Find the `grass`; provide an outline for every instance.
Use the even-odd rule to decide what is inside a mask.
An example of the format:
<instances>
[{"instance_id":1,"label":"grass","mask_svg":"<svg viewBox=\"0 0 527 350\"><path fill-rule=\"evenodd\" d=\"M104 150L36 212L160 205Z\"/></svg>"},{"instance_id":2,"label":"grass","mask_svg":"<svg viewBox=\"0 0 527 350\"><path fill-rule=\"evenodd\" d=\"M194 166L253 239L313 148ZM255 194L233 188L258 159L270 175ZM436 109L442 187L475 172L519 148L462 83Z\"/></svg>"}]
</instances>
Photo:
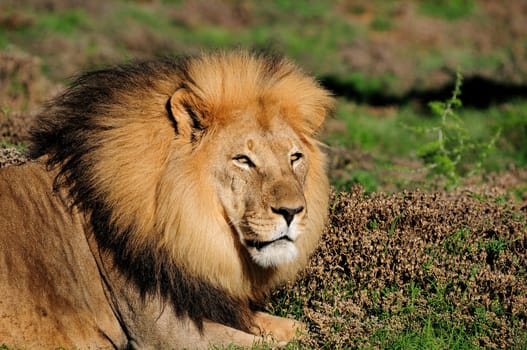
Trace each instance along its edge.
<instances>
[{"instance_id":1,"label":"grass","mask_svg":"<svg viewBox=\"0 0 527 350\"><path fill-rule=\"evenodd\" d=\"M473 0L424 0L420 2L420 10L425 14L431 16L449 20L457 20L468 17L475 11L476 7L476 2Z\"/></svg>"},{"instance_id":2,"label":"grass","mask_svg":"<svg viewBox=\"0 0 527 350\"><path fill-rule=\"evenodd\" d=\"M51 64L57 53L42 48L56 43L56 39L75 48L75 53L94 50L94 44L89 40L78 41L79 38L87 37L97 41L101 56L85 61L84 67L112 61L119 62L147 51L158 53L195 52L203 48L230 48L238 46L276 49L287 54L299 62L308 70L337 77L344 83L353 85L356 90L367 94L391 92L397 94L402 87L390 72L373 73L354 68L354 60L346 55L347 48L375 33L381 35L397 29L399 6L392 2L375 1L374 11L368 6L342 4L332 1L305 1L300 7L296 1L281 0L270 2L260 2L252 1L242 4L223 5L218 3L194 9L190 21L182 12L188 10L181 1L146 2L136 1L120 1L107 4L104 15L84 9L57 6L53 12L42 7L18 6L7 9L7 13L25 16L29 24L0 31L0 47L19 46L27 48L42 57L45 65L52 66L51 76L60 79L61 66ZM448 57L456 66L469 68L478 67L497 69L510 60L510 48L505 46L494 54L487 54L463 45L449 50ZM436 2L427 0L418 5L421 13L447 19L458 18L472 18L475 6L473 1L451 0ZM433 72L444 68L446 52L438 48L432 58L427 50L410 49L405 52L405 61L409 54L417 64L412 70L424 80ZM122 37L130 33L149 33L150 47L131 47L122 41ZM239 13L235 12L225 19L220 15L233 9L242 13L247 13L245 23L236 23ZM354 18L371 14L373 18L369 21L361 21Z\"/></svg>"},{"instance_id":3,"label":"grass","mask_svg":"<svg viewBox=\"0 0 527 350\"><path fill-rule=\"evenodd\" d=\"M478 339L485 337L486 331L493 323L493 319L487 315L483 307L474 311L478 316L478 322L460 323L458 319L445 319L445 315L458 313L466 311L456 309L449 301L443 287L436 286L434 291L425 291L411 284L405 293L410 295L410 303L394 311L387 311L379 309L379 320L384 326L376 330L369 339L369 343L374 345L361 346L362 349L374 349L378 348L387 349L449 349L453 350L476 349L482 348L478 345ZM349 286L336 286L334 290L328 291L328 302L331 303L331 296L349 293ZM345 323L350 321L345 314L340 315L337 306L334 310L334 316L341 316L345 319L341 323L333 324L336 332L343 332L338 328L346 327ZM427 302L423 305L414 305L413 302L419 294L426 294ZM304 349L313 347L300 343L292 343L286 349ZM288 310L288 316L300 319L304 317L301 311L295 313L294 308ZM389 325L393 322L397 323L402 321L407 323L399 329L390 329ZM252 349L268 349L269 346L254 346ZM387 294L398 292L397 288L387 290ZM371 299L375 300L381 296L372 294ZM520 339L518 343L527 345L526 341ZM356 347L351 345L342 349L351 349ZM239 349L236 347L229 347L226 349ZM274 306L281 301L274 301ZM291 303L295 305L295 299Z\"/></svg>"},{"instance_id":4,"label":"grass","mask_svg":"<svg viewBox=\"0 0 527 350\"><path fill-rule=\"evenodd\" d=\"M408 348L457 349L502 348L505 340L496 338L496 329L510 330L514 339L510 342L519 348L527 345L523 323L524 311L512 308L508 293L520 296L522 292L502 288L507 271L515 270L511 286L525 274L521 248L525 217L510 213L499 218L490 213L504 213L511 204L497 196L480 199L472 198L473 203L466 206L479 213L489 213L467 225L463 209L449 199L440 201L443 213L435 212L433 201L423 201L423 210L415 213L420 201L414 197L407 207L401 207L401 198L396 202L373 199L366 212L359 196L350 200L350 211L341 211L335 206L330 217L337 221L326 238L333 241L322 243L328 258L335 267L335 275L326 270L318 272L319 261L308 270L321 277L311 277L297 284L294 292L279 293L280 297L273 299L273 304L279 303L283 312L304 320L309 314L326 327L332 327L335 334L324 333L324 340L332 346L348 345L352 348L382 348L395 349ZM349 329L352 334L371 334L366 340L356 340L352 337L342 342L339 338L347 335L342 329ZM516 227L514 236L507 236L509 224ZM295 313L299 303L303 304L302 313ZM497 226L490 225L486 222L495 222ZM347 216L357 217L356 221ZM401 261L400 252L405 256ZM417 236L419 240L410 239Z\"/></svg>"},{"instance_id":5,"label":"grass","mask_svg":"<svg viewBox=\"0 0 527 350\"><path fill-rule=\"evenodd\" d=\"M369 191L384 189L387 175L392 183L392 191L407 188L410 184L404 180L420 172L426 174L425 164L417 165L421 162L419 150L423 150L423 146L434 141L435 134L427 133L415 133L408 129L408 125L418 126L420 130L434 130L440 122L440 117L425 109L416 109L410 105L375 108L367 105L357 104L344 100L338 102L336 120L344 126L335 132L329 132L326 138L329 145L367 153L371 160L364 163L359 160L352 164L344 177L339 173L333 184L339 188L348 189L355 183L360 183ZM479 162L477 153L482 151L481 146L475 149L465 148L464 163L459 165L457 174L462 177L472 169L468 167L479 168L483 174L502 171L513 165L521 168L527 164L527 106L527 101L517 100L483 110L464 106L456 112L462 124L466 139L473 145L484 145L492 141L494 145ZM521 187L517 191L521 197ZM424 186L422 182L414 185Z\"/></svg>"},{"instance_id":6,"label":"grass","mask_svg":"<svg viewBox=\"0 0 527 350\"><path fill-rule=\"evenodd\" d=\"M42 14L29 10L25 14L32 24L22 26L16 30L10 31L5 31L5 35L9 41L16 43L33 43L47 36L63 36L69 38L79 34L80 31L93 29L91 19L85 11L81 9L72 9L58 12L54 12Z\"/></svg>"}]
</instances>

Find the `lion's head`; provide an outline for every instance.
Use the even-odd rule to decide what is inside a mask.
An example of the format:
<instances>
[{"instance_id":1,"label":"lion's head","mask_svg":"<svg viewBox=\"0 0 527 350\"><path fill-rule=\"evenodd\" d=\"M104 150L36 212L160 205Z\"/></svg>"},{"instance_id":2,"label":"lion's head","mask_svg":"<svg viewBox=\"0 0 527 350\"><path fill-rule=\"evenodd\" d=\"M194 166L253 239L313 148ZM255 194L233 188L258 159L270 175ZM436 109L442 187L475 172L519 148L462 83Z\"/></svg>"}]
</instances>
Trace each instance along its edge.
<instances>
[{"instance_id":1,"label":"lion's head","mask_svg":"<svg viewBox=\"0 0 527 350\"><path fill-rule=\"evenodd\" d=\"M294 261L298 254L297 240L306 232L307 208L305 193L306 178L311 159L309 149L288 125L279 119L273 121L264 127L253 115L259 115L265 118L269 118L266 110L256 110L240 116L240 120L218 131L217 137L219 142L218 147L210 154L216 160L212 166L216 191L228 222L239 237L242 245L248 252L252 260L258 265L265 268L283 265ZM275 115L281 113L275 110L270 113Z\"/></svg>"},{"instance_id":2,"label":"lion's head","mask_svg":"<svg viewBox=\"0 0 527 350\"><path fill-rule=\"evenodd\" d=\"M178 270L187 279L198 279L237 298L254 298L285 279L293 277L306 262L322 231L327 209L328 189L324 156L315 137L333 103L332 96L285 58L238 52L207 54L192 58L172 59L132 64L98 71L81 76L70 89L52 103L39 119L38 127L33 132L32 156L49 155L49 164L59 168L58 184L68 186L76 204L86 212L100 245L113 250L124 269L140 271L145 284Z\"/></svg>"}]
</instances>

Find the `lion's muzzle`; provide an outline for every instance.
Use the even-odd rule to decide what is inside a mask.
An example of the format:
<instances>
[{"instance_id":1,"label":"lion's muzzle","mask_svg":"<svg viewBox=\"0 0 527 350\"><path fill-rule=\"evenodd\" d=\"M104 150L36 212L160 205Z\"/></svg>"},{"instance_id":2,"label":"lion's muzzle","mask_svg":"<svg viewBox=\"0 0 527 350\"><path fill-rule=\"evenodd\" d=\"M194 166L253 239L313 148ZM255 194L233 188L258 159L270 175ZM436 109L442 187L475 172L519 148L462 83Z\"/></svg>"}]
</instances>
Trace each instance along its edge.
<instances>
[{"instance_id":1,"label":"lion's muzzle","mask_svg":"<svg viewBox=\"0 0 527 350\"><path fill-rule=\"evenodd\" d=\"M273 213L278 214L283 216L287 224L289 227L294 218L296 214L301 213L304 209L303 205L298 207L293 208L285 207L281 207L277 209L275 208L271 208Z\"/></svg>"}]
</instances>

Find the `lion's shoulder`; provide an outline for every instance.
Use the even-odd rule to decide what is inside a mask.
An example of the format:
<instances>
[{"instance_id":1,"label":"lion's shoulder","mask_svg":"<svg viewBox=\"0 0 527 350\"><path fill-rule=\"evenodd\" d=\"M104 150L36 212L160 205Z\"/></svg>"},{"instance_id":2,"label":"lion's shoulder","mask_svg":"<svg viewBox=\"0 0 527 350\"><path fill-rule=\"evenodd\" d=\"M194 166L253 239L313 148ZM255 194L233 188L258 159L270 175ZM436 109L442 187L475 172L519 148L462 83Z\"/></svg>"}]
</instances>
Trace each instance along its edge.
<instances>
[{"instance_id":1,"label":"lion's shoulder","mask_svg":"<svg viewBox=\"0 0 527 350\"><path fill-rule=\"evenodd\" d=\"M0 233L4 236L10 235L24 239L29 238L38 242L38 237L31 237L35 235L40 235L48 240L57 239L58 241L62 237L59 233L78 225L78 220L70 206L71 202L66 192L55 188L55 179L57 172L48 170L43 161L28 161L22 164L6 166L0 169L0 214L3 225Z\"/></svg>"},{"instance_id":2,"label":"lion's shoulder","mask_svg":"<svg viewBox=\"0 0 527 350\"><path fill-rule=\"evenodd\" d=\"M12 165L0 169L0 263L0 297L1 302L0 337L6 344L31 348L46 348L101 345L106 348L108 340L99 335L101 325L118 338L121 331L104 294L98 268L87 242L82 218L68 204L65 194L54 190L55 172L48 171L42 162L32 161L21 165ZM97 305L97 310L93 309L90 305ZM124 333L120 338L124 342ZM78 332L81 327L85 332Z\"/></svg>"}]
</instances>

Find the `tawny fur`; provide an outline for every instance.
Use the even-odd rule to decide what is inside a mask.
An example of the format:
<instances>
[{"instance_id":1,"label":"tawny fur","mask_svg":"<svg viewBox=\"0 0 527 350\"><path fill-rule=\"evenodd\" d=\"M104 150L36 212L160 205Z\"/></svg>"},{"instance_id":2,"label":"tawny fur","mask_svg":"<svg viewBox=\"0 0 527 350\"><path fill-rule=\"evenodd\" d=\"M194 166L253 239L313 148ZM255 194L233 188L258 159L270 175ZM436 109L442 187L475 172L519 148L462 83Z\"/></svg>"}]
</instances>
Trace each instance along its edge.
<instances>
[{"instance_id":1,"label":"tawny fur","mask_svg":"<svg viewBox=\"0 0 527 350\"><path fill-rule=\"evenodd\" d=\"M324 156L315 137L333 103L332 97L311 78L286 59L237 51L230 53L205 54L193 58L173 59L133 64L87 74L79 78L70 89L49 104L32 133L34 142L30 150L34 158L46 156L49 167L59 172L54 185L69 193L68 205L73 205L87 223L85 231L76 233L88 237L103 279L92 283L104 284L110 295L130 282L136 292L126 292L123 301L132 298L127 293L158 297L168 302L176 319L190 318L201 331L202 336L215 343L214 336L207 333L209 321L251 332L261 324L272 324L271 319L261 322L252 309L270 289L295 276L306 263L318 240L326 218L328 190ZM282 217L271 212L271 206L285 206L290 204L302 209L288 229L294 239L295 258L282 261L270 254L270 263L256 263L250 245L253 239L271 241L271 233L284 227ZM237 210L229 205L238 193L228 193L238 181L244 192L239 200L255 207L246 213L255 216L246 220L263 229L258 235L252 231L242 232L248 224L237 222L229 215ZM258 160L258 171L247 168L234 157L225 158L221 150L244 153L240 146ZM247 181L261 186L253 194L242 186ZM244 180L237 180L232 176L239 173ZM52 214L40 220L54 220ZM280 199L274 193L283 189Z\"/></svg>"}]
</instances>

